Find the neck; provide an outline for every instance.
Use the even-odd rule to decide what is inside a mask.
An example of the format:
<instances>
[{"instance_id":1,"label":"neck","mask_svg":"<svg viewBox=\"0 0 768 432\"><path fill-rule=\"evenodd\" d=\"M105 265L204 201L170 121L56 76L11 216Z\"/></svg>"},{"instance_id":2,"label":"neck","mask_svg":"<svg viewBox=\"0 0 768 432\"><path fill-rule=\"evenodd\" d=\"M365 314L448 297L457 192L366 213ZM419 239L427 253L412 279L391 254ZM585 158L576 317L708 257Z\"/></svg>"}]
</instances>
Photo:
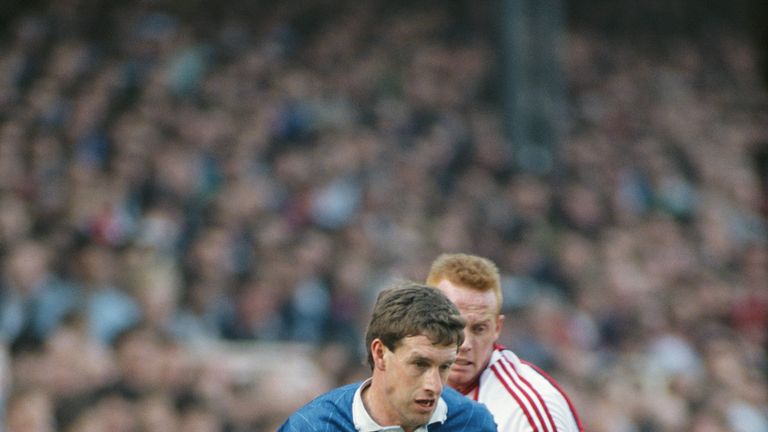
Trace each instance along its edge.
<instances>
[{"instance_id":1,"label":"neck","mask_svg":"<svg viewBox=\"0 0 768 432\"><path fill-rule=\"evenodd\" d=\"M364 407L369 416L378 424L382 426L401 426L405 432L414 432L416 427L408 427L400 424L400 419L394 412L389 404L383 391L380 387L381 383L378 387L374 379L366 388L362 390L361 396Z\"/></svg>"},{"instance_id":2,"label":"neck","mask_svg":"<svg viewBox=\"0 0 768 432\"><path fill-rule=\"evenodd\" d=\"M464 385L454 385L449 382L448 383L449 386L466 396L470 394L479 384L479 376L472 381Z\"/></svg>"},{"instance_id":3,"label":"neck","mask_svg":"<svg viewBox=\"0 0 768 432\"><path fill-rule=\"evenodd\" d=\"M365 409L373 420L380 425L386 426L386 425L391 424L389 415L385 415L387 411L386 405L383 399L380 395L377 386L376 387L373 380L363 391L361 395L363 403Z\"/></svg>"}]
</instances>

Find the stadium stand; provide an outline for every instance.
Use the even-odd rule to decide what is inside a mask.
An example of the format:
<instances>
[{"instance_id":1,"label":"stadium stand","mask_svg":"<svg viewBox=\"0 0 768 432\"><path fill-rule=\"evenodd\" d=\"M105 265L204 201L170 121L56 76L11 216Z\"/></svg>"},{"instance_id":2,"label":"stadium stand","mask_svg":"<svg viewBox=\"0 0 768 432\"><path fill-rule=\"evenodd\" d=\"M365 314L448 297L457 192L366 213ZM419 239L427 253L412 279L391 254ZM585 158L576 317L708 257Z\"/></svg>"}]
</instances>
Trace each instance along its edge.
<instances>
[{"instance_id":1,"label":"stadium stand","mask_svg":"<svg viewBox=\"0 0 768 432\"><path fill-rule=\"evenodd\" d=\"M26 4L5 15L0 46L0 373L5 431L273 431L291 410L328 388L363 376L361 331L376 291L391 277L423 279L433 258L443 251L464 251L491 257L504 272L507 323L502 342L554 375L567 390L589 431L768 431L768 280L766 156L768 101L757 52L748 37L727 26L701 35L666 32L663 19L656 27L602 28L582 12L563 38L564 81L568 92L566 134L557 149L557 170L545 176L519 171L504 132L499 87L503 81L493 2L220 1L214 11L197 2L61 0ZM659 2L647 2L649 20L663 12ZM595 2L595 13L611 11L613 2Z\"/></svg>"}]
</instances>

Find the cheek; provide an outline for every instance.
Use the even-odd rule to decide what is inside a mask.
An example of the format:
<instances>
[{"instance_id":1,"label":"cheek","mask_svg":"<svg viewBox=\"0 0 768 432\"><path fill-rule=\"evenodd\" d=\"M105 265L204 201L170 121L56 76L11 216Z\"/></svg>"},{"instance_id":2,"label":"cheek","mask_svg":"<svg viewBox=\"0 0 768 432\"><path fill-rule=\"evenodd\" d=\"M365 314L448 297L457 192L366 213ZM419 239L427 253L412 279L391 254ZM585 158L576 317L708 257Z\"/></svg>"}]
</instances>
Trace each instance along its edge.
<instances>
[{"instance_id":1,"label":"cheek","mask_svg":"<svg viewBox=\"0 0 768 432\"><path fill-rule=\"evenodd\" d=\"M403 365L399 365L391 370L392 374L390 380L396 385L401 385L407 383L413 383L419 379L419 372L416 368Z\"/></svg>"},{"instance_id":2,"label":"cheek","mask_svg":"<svg viewBox=\"0 0 768 432\"><path fill-rule=\"evenodd\" d=\"M471 343L474 349L481 351L485 351L491 348L495 340L495 336L491 333L486 333L482 335L476 335L472 338Z\"/></svg>"},{"instance_id":3,"label":"cheek","mask_svg":"<svg viewBox=\"0 0 768 432\"><path fill-rule=\"evenodd\" d=\"M452 369L448 368L444 370L441 370L440 372L440 376L441 382L445 385L446 381L447 383L447 378L451 370Z\"/></svg>"},{"instance_id":4,"label":"cheek","mask_svg":"<svg viewBox=\"0 0 768 432\"><path fill-rule=\"evenodd\" d=\"M469 343L476 347L481 346L485 346L494 336L489 332L485 332L487 333L469 335Z\"/></svg>"},{"instance_id":5,"label":"cheek","mask_svg":"<svg viewBox=\"0 0 768 432\"><path fill-rule=\"evenodd\" d=\"M417 392L421 386L421 382L420 377L409 372L403 371L403 373L398 376L393 378L391 382L393 389L393 393L397 399L404 400L409 400L413 393Z\"/></svg>"}]
</instances>

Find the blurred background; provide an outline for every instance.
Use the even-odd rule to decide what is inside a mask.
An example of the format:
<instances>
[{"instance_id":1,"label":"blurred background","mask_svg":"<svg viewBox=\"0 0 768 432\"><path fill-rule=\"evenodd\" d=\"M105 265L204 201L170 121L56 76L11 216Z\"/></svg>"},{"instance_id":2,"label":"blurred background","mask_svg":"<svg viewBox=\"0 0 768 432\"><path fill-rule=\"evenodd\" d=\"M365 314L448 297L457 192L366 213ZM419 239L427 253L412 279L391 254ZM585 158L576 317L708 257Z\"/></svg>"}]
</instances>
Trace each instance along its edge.
<instances>
[{"instance_id":1,"label":"blurred background","mask_svg":"<svg viewBox=\"0 0 768 432\"><path fill-rule=\"evenodd\" d=\"M506 320L501 342L554 375L573 400L587 430L595 432L768 432L768 224L768 18L764 1L453 0L433 1L370 0L198 1L0 0L0 416L6 432L274 431L289 413L326 389L367 376L362 335L375 294L396 278L422 280L439 252L469 252L493 258L503 272Z\"/></svg>"}]
</instances>

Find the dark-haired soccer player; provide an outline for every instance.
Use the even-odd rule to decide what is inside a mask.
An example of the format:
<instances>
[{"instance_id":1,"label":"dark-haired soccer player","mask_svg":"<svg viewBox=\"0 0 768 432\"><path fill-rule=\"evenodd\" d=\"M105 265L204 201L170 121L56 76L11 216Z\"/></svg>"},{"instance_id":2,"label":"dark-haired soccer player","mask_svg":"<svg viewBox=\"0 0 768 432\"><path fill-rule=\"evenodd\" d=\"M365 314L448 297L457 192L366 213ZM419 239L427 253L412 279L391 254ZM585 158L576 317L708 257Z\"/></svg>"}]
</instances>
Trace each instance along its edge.
<instances>
[{"instance_id":1,"label":"dark-haired soccer player","mask_svg":"<svg viewBox=\"0 0 768 432\"><path fill-rule=\"evenodd\" d=\"M320 396L291 415L277 432L333 431L338 432L353 431L368 432L385 430L411 432L493 432L497 430L490 413L484 406L463 396L445 385L448 374L464 338L464 321L455 305L435 288L409 283L380 292L366 334L368 362L372 369L372 376L363 382L344 386Z\"/></svg>"}]
</instances>

